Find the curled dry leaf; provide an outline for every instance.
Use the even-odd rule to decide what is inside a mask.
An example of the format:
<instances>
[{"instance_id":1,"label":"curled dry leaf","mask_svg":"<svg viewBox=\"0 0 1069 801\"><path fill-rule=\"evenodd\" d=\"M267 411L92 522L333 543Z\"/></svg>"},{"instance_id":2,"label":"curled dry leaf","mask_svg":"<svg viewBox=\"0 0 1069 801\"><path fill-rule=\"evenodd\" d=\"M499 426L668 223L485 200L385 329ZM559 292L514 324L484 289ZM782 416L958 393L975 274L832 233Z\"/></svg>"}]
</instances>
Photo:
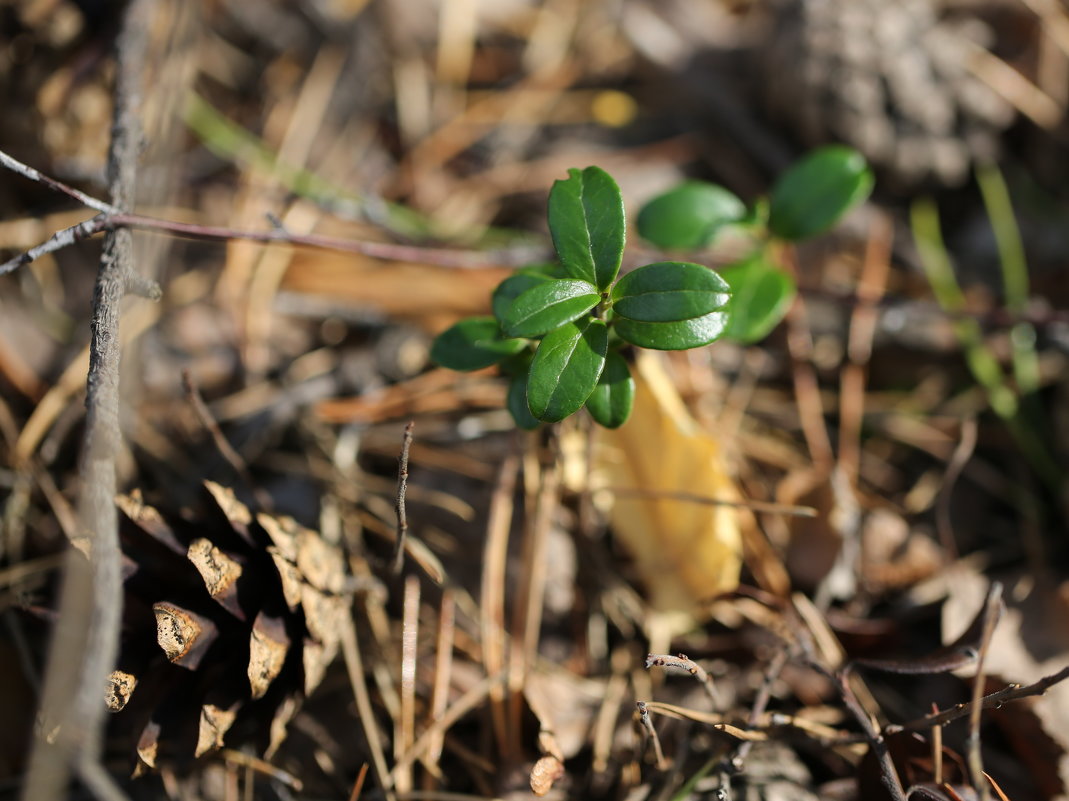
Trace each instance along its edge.
<instances>
[{"instance_id":1,"label":"curled dry leaf","mask_svg":"<svg viewBox=\"0 0 1069 801\"><path fill-rule=\"evenodd\" d=\"M727 470L718 440L691 417L655 354L641 353L636 364L636 392L632 417L616 430L599 430L596 452L597 470L614 492L610 517L615 533L631 553L656 610L680 616L681 625L697 616L701 602L736 588L743 556L738 510L728 505L709 505L678 498L681 493L696 494L729 501L739 501L739 494ZM641 495L628 495L625 490L639 490Z\"/></svg>"}]
</instances>

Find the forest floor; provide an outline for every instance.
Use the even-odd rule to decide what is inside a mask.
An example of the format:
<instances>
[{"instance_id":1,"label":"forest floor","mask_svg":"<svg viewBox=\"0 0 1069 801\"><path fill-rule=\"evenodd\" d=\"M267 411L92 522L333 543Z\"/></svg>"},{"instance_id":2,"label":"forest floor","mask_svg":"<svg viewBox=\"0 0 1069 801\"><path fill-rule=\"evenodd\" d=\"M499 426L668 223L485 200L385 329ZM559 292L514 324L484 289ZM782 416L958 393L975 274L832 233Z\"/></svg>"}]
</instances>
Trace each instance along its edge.
<instances>
[{"instance_id":1,"label":"forest floor","mask_svg":"<svg viewBox=\"0 0 1069 801\"><path fill-rule=\"evenodd\" d=\"M826 235L778 254L800 290L784 321L764 340L637 357L638 393L632 421L608 433L583 415L527 433L505 411L506 386L492 369L457 374L431 364L432 338L463 316L489 313L491 291L514 267L553 258L544 212L550 186L572 167L601 166L619 182L631 222L646 201L689 177L718 183L753 203L795 159L835 137L803 123L824 114L773 72L798 54L783 44L807 3L593 0L132 1L141 23L135 70L116 59L125 3L0 0L0 151L106 204L116 102L132 102L139 125L128 210L167 223L134 233L132 271L161 289L158 301L130 292L122 304L116 469L123 584L118 673L112 673L100 760L120 793L135 799L628 799L1069 799L1069 385L1068 14L1039 0L949 3L947 30L984 29L968 68L999 103L984 134L946 138L943 162L878 157L874 196ZM107 641L48 643L65 618L90 624L90 600L61 607L62 578L100 556L86 508L95 486L84 453L94 291L104 235L72 242L0 276L0 798L14 798L42 780L40 735L62 740L78 721L52 727L39 710L49 677ZM100 211L7 169L0 179L0 260L13 258ZM938 209L954 280L933 290L915 235ZM729 236L685 258L718 269L743 257L745 243ZM667 257L631 230L624 268ZM980 140L1000 154L977 181ZM117 75L137 84L117 95ZM77 780L68 797L91 795Z\"/></svg>"}]
</instances>

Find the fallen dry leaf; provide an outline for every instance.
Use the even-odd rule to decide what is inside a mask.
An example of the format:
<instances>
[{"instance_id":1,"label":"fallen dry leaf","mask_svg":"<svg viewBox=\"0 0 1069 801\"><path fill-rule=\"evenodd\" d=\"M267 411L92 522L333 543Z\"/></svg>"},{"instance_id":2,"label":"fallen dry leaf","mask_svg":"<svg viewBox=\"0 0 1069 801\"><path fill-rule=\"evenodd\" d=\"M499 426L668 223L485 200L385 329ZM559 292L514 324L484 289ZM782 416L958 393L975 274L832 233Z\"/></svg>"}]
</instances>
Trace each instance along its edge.
<instances>
[{"instance_id":1,"label":"fallen dry leaf","mask_svg":"<svg viewBox=\"0 0 1069 801\"><path fill-rule=\"evenodd\" d=\"M985 658L984 671L989 679L1007 683L1030 684L1065 667L1069 660L1069 632L1064 625L1069 609L1068 600L1041 576L1032 584L1031 576L1021 575L1005 580L1007 609L995 631ZM1052 686L1042 698L1006 705L1002 710L986 710L984 716L1000 725L1017 756L1027 765L1037 784L1055 801L1069 800L1069 684L1063 682ZM971 569L960 567L947 577L949 597L943 608L943 637L955 638L966 625L989 589L989 579ZM1027 734L1025 715L1033 711L1044 731ZM967 668L962 674L971 677L975 669Z\"/></svg>"},{"instance_id":2,"label":"fallen dry leaf","mask_svg":"<svg viewBox=\"0 0 1069 801\"><path fill-rule=\"evenodd\" d=\"M619 429L599 432L595 453L598 474L612 493L610 517L615 533L631 554L656 611L693 618L704 601L736 588L743 558L738 508L728 505L703 503L679 497L681 493L737 503L740 496L726 468L718 440L693 420L657 358L654 354L641 354L636 363L636 394L632 417Z\"/></svg>"}]
</instances>

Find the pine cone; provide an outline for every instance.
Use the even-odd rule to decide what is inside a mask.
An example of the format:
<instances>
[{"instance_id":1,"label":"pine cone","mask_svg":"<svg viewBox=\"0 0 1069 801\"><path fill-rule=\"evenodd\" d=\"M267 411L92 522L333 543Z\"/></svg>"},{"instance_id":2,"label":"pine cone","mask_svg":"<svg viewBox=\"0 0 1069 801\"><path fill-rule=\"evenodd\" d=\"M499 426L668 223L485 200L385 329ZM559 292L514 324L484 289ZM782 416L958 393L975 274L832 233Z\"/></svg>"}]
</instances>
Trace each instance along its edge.
<instances>
[{"instance_id":1,"label":"pine cone","mask_svg":"<svg viewBox=\"0 0 1069 801\"><path fill-rule=\"evenodd\" d=\"M223 744L224 738L248 724L248 732L268 759L280 745L303 697L315 689L339 649L340 618L348 613L347 581L342 553L289 518L253 513L226 488L205 482L211 503L207 516L196 520L162 513L143 503L138 494L117 499L124 516L120 530L125 560L126 609L120 666L111 675L105 698L109 709L127 716L135 734L138 771L156 767L160 759L197 757Z\"/></svg>"},{"instance_id":2,"label":"pine cone","mask_svg":"<svg viewBox=\"0 0 1069 801\"><path fill-rule=\"evenodd\" d=\"M967 70L969 54L983 34L982 25L974 19L965 24L939 20L933 0L774 0L775 18L773 33L762 53L767 99L773 112L795 125L801 138L810 146L837 140L854 146L898 184L907 187L927 180L949 185L963 182L973 161L991 160L997 153L999 133L1012 122L1013 109Z\"/></svg>"}]
</instances>

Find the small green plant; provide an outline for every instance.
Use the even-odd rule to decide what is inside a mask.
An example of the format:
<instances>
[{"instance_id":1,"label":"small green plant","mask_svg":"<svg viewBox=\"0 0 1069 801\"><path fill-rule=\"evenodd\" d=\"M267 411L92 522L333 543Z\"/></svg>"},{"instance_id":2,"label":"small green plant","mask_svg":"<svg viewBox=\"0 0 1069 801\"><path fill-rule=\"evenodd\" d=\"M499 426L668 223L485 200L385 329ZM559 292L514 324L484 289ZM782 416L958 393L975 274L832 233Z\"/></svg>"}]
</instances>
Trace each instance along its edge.
<instances>
[{"instance_id":1,"label":"small green plant","mask_svg":"<svg viewBox=\"0 0 1069 801\"><path fill-rule=\"evenodd\" d=\"M862 155L848 147L835 145L818 149L795 164L778 179L768 199L761 199L750 207L723 187L700 181L687 181L650 201L639 213L637 225L640 236L663 249L695 251L706 248L728 227L744 232L754 244L752 249L743 259L719 269L730 290L729 321L723 337L746 344L762 340L779 323L797 292L793 278L779 267L777 254L782 244L811 238L828 230L846 213L869 196L875 178Z\"/></svg>"},{"instance_id":2,"label":"small green plant","mask_svg":"<svg viewBox=\"0 0 1069 801\"><path fill-rule=\"evenodd\" d=\"M754 341L766 335L782 317L795 293L794 282L766 255L774 239L797 240L822 232L871 191L872 175L860 154L846 148L825 148L794 166L778 181L770 199L750 209L726 188L690 180L644 206L637 221L640 236L666 250L699 250L707 247L724 226L744 226L759 243L751 255L719 273L689 261L658 261L619 276L626 238L626 217L621 192L612 177L598 167L570 170L568 179L555 181L549 196L548 222L558 261L521 268L499 285L492 297L493 316L464 319L442 333L432 345L431 358L442 367L466 371L497 365L510 379L507 407L519 426L528 429L564 419L585 406L596 422L611 429L623 424L631 413L635 385L621 350L629 345L669 351L701 347L725 335L741 341Z\"/></svg>"}]
</instances>

